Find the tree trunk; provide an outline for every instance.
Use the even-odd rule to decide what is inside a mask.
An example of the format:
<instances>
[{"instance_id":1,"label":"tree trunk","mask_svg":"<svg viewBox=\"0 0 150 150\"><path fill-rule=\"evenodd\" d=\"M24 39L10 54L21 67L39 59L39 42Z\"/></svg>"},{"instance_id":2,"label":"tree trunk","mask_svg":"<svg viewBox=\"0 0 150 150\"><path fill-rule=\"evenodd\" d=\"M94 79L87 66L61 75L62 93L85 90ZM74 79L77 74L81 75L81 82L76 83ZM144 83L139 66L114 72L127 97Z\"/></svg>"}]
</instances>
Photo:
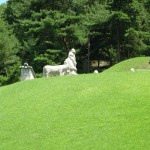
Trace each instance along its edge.
<instances>
[{"instance_id":1,"label":"tree trunk","mask_svg":"<svg viewBox=\"0 0 150 150\"><path fill-rule=\"evenodd\" d=\"M90 66L90 39L88 42L88 74L89 72L90 68L89 70Z\"/></svg>"},{"instance_id":2,"label":"tree trunk","mask_svg":"<svg viewBox=\"0 0 150 150\"><path fill-rule=\"evenodd\" d=\"M100 59L98 57L98 69L100 66Z\"/></svg>"},{"instance_id":3,"label":"tree trunk","mask_svg":"<svg viewBox=\"0 0 150 150\"><path fill-rule=\"evenodd\" d=\"M62 39L64 46L69 53L70 50L68 44L66 40L66 38L62 37Z\"/></svg>"}]
</instances>

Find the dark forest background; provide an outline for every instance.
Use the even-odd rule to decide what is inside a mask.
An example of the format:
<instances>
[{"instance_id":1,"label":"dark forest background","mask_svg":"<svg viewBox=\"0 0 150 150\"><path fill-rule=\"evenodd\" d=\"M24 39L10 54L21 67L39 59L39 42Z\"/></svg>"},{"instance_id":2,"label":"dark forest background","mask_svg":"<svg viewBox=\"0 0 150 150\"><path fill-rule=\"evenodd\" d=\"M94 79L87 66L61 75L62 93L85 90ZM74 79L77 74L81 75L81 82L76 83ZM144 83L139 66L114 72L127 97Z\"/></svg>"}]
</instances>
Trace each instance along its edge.
<instances>
[{"instance_id":1,"label":"dark forest background","mask_svg":"<svg viewBox=\"0 0 150 150\"><path fill-rule=\"evenodd\" d=\"M90 64L90 68L82 70L85 63L88 67L88 57L91 61L97 61L97 69L100 69L100 61L106 61L110 66L121 61L132 57L143 56L150 56L150 0L75 0L8 0L7 4L0 5L0 86L16 82L19 78L19 66L26 62L28 62L33 68L39 78L41 75L43 66L47 64L55 65L62 64L71 48L75 48L77 52L76 56L78 65L77 68L80 73L93 71L92 68L92 64Z\"/></svg>"}]
</instances>

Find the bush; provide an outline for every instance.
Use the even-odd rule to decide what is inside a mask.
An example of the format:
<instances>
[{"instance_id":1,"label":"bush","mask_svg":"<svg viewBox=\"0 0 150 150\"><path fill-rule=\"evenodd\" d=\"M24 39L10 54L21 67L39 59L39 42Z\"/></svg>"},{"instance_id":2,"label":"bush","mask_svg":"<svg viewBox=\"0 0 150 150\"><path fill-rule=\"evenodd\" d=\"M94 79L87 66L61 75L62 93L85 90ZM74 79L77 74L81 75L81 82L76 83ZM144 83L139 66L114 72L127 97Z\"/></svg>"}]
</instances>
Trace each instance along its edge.
<instances>
[{"instance_id":1,"label":"bush","mask_svg":"<svg viewBox=\"0 0 150 150\"><path fill-rule=\"evenodd\" d=\"M6 85L7 77L2 75L0 75L0 86Z\"/></svg>"},{"instance_id":2,"label":"bush","mask_svg":"<svg viewBox=\"0 0 150 150\"><path fill-rule=\"evenodd\" d=\"M40 56L35 58L33 63L33 67L36 73L37 72L39 73L42 72L42 68L46 65L50 63L49 62L48 58L47 58L43 56Z\"/></svg>"},{"instance_id":3,"label":"bush","mask_svg":"<svg viewBox=\"0 0 150 150\"><path fill-rule=\"evenodd\" d=\"M8 68L8 78L6 82L8 84L14 83L18 81L19 81L20 72L19 65L20 67L20 63L19 63L17 64L16 64Z\"/></svg>"}]
</instances>

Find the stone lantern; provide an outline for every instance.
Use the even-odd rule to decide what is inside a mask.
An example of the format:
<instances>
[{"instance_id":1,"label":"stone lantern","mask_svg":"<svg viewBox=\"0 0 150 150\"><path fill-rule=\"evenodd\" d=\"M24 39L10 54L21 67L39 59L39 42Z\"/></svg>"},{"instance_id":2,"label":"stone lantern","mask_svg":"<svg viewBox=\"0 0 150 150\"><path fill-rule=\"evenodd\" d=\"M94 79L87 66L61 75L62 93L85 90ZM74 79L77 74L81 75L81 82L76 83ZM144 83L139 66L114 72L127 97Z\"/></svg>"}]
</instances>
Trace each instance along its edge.
<instances>
[{"instance_id":1,"label":"stone lantern","mask_svg":"<svg viewBox=\"0 0 150 150\"><path fill-rule=\"evenodd\" d=\"M24 63L24 65L20 67L20 74L21 72L20 79L21 81L34 79L35 78L35 74L33 68L32 67L27 64L29 63Z\"/></svg>"}]
</instances>

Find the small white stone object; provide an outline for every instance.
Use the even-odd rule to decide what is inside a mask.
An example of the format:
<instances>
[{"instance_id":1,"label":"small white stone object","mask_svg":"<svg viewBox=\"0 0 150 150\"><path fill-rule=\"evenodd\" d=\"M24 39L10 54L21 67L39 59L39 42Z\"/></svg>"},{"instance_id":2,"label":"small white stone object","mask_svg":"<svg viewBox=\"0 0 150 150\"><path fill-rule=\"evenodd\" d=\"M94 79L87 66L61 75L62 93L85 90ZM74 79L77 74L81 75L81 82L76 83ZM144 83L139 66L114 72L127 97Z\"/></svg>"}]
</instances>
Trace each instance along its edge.
<instances>
[{"instance_id":1,"label":"small white stone object","mask_svg":"<svg viewBox=\"0 0 150 150\"><path fill-rule=\"evenodd\" d=\"M34 79L35 78L35 74L33 68L26 63L24 65L20 67L20 74L21 72L20 79L21 81Z\"/></svg>"},{"instance_id":2,"label":"small white stone object","mask_svg":"<svg viewBox=\"0 0 150 150\"><path fill-rule=\"evenodd\" d=\"M94 70L94 73L97 74L98 74L98 70Z\"/></svg>"},{"instance_id":3,"label":"small white stone object","mask_svg":"<svg viewBox=\"0 0 150 150\"><path fill-rule=\"evenodd\" d=\"M134 68L130 68L130 71L134 72L136 70Z\"/></svg>"}]
</instances>

